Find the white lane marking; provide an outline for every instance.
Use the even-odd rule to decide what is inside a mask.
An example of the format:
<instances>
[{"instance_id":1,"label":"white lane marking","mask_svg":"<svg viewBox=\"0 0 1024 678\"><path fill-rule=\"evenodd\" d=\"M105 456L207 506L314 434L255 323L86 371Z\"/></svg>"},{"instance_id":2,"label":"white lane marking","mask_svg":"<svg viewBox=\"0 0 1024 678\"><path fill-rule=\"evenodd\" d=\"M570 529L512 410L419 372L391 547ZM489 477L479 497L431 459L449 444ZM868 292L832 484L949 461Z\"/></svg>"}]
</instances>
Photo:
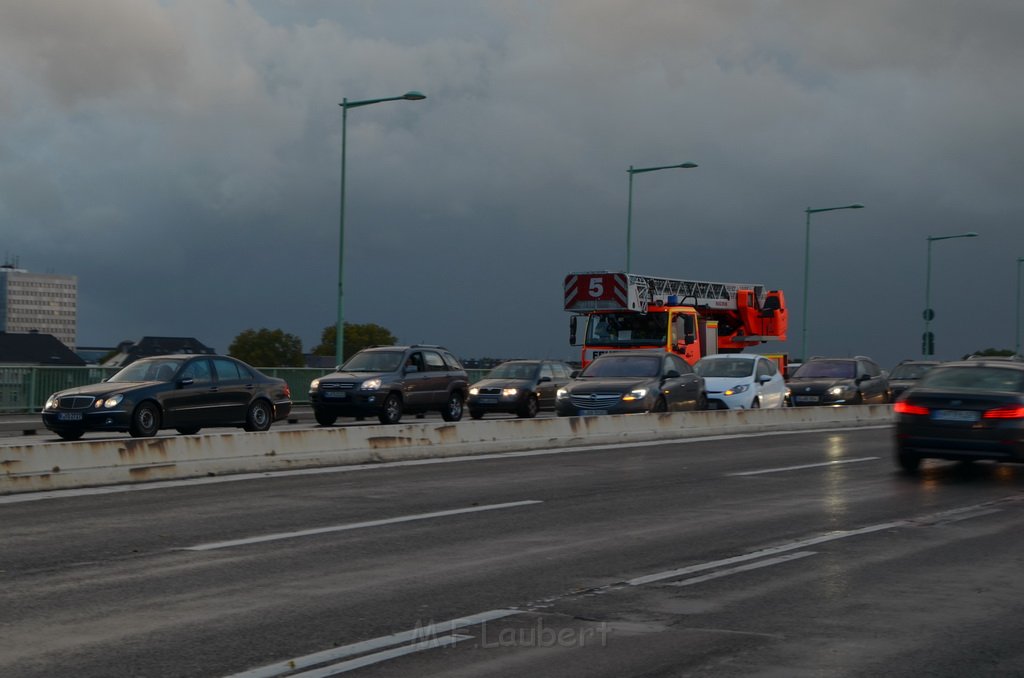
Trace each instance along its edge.
<instances>
[{"instance_id":1,"label":"white lane marking","mask_svg":"<svg viewBox=\"0 0 1024 678\"><path fill-rule=\"evenodd\" d=\"M749 476L763 474L774 473L830 466L879 460L881 457L873 456L860 458L843 460L835 460L819 463L772 468L743 472L739 472L724 474L727 476Z\"/></svg>"},{"instance_id":2,"label":"white lane marking","mask_svg":"<svg viewBox=\"0 0 1024 678\"><path fill-rule=\"evenodd\" d=\"M217 542L207 543L189 547L184 547L180 550L205 551L244 545L302 537L326 533L346 531L455 515L511 508L543 503L539 499L449 510L403 516L392 518L316 528Z\"/></svg>"},{"instance_id":3,"label":"white lane marking","mask_svg":"<svg viewBox=\"0 0 1024 678\"><path fill-rule=\"evenodd\" d=\"M667 579L673 579L684 575L745 561L754 560L790 551L794 551L822 543L909 525L911 521L901 520L850 530L837 531L814 537L795 541L785 544L734 557L656 573L628 580L624 583L633 586L637 586Z\"/></svg>"},{"instance_id":4,"label":"white lane marking","mask_svg":"<svg viewBox=\"0 0 1024 678\"><path fill-rule=\"evenodd\" d=\"M704 575L670 583L667 585L680 587L692 585L734 574L770 566L810 556L817 553L809 550L795 553L781 556L722 570L720 570Z\"/></svg>"},{"instance_id":5,"label":"white lane marking","mask_svg":"<svg viewBox=\"0 0 1024 678\"><path fill-rule=\"evenodd\" d=\"M227 678L273 678L298 670L315 666L329 662L357 656L406 643L419 644L446 633L459 637L455 630L522 613L519 609L497 609L424 626L394 634L346 645L231 675Z\"/></svg>"},{"instance_id":6,"label":"white lane marking","mask_svg":"<svg viewBox=\"0 0 1024 678\"><path fill-rule=\"evenodd\" d=\"M412 645L387 650L337 664L292 675L288 678L326 678L407 655L437 648L452 646L461 641L472 639L474 636L460 635L453 635L433 639Z\"/></svg>"},{"instance_id":7,"label":"white lane marking","mask_svg":"<svg viewBox=\"0 0 1024 678\"><path fill-rule=\"evenodd\" d=\"M774 436L837 432L845 432L891 428L891 424L848 428L809 429L709 436L628 443L615 443L542 450L533 450L377 463L238 474L223 476L149 482L145 483L23 493L0 496L0 505L72 497L101 495L264 479L271 478L353 472L413 466L470 462L510 458L554 455L580 452L684 444Z\"/></svg>"}]
</instances>

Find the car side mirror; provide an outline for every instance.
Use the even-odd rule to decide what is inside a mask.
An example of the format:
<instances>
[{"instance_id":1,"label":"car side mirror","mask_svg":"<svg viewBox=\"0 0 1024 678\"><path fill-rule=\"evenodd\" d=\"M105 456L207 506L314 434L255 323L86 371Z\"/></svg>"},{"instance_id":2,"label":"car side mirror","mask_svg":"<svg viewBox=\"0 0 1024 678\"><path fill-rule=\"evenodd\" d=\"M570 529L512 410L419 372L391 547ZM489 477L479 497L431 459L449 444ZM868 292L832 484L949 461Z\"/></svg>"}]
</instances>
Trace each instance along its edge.
<instances>
[{"instance_id":1,"label":"car side mirror","mask_svg":"<svg viewBox=\"0 0 1024 678\"><path fill-rule=\"evenodd\" d=\"M858 376L855 381L859 383L869 380L871 378L870 375L863 374L863 375Z\"/></svg>"},{"instance_id":2,"label":"car side mirror","mask_svg":"<svg viewBox=\"0 0 1024 678\"><path fill-rule=\"evenodd\" d=\"M678 371L673 369L666 372L663 378L666 379L675 379L681 376Z\"/></svg>"},{"instance_id":3,"label":"car side mirror","mask_svg":"<svg viewBox=\"0 0 1024 678\"><path fill-rule=\"evenodd\" d=\"M550 382L552 381L551 377L547 376L542 376L538 381L538 383Z\"/></svg>"},{"instance_id":4,"label":"car side mirror","mask_svg":"<svg viewBox=\"0 0 1024 678\"><path fill-rule=\"evenodd\" d=\"M762 384L768 383L773 378L769 375L760 375L762 376L758 377L758 382Z\"/></svg>"},{"instance_id":5,"label":"car side mirror","mask_svg":"<svg viewBox=\"0 0 1024 678\"><path fill-rule=\"evenodd\" d=\"M570 374L570 378L575 379L580 374L580 370L572 370Z\"/></svg>"}]
</instances>

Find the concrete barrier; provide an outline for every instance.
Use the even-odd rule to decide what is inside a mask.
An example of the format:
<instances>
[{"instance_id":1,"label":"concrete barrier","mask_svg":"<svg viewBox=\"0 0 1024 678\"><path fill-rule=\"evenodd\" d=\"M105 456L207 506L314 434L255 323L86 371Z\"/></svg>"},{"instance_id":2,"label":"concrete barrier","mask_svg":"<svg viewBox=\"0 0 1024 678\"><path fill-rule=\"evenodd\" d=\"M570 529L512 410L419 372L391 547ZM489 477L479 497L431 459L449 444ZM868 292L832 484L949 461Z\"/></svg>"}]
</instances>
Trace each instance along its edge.
<instances>
[{"instance_id":1,"label":"concrete barrier","mask_svg":"<svg viewBox=\"0 0 1024 678\"><path fill-rule=\"evenodd\" d=\"M670 440L700 436L831 427L853 427L892 422L892 408L888 404L846 407L814 407L771 410L719 411L559 418L468 421L448 424L432 422L410 423L391 426L362 426L148 438L123 438L0 447L0 494L229 474L566 447L587 445Z\"/></svg>"}]
</instances>

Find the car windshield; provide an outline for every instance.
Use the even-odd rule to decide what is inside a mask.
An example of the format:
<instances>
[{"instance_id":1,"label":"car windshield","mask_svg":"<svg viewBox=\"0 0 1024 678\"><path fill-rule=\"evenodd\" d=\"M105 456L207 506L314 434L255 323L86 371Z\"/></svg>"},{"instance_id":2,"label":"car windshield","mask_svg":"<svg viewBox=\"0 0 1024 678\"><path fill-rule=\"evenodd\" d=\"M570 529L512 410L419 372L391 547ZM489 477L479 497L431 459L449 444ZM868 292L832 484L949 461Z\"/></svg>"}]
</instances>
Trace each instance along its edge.
<instances>
[{"instance_id":1,"label":"car windshield","mask_svg":"<svg viewBox=\"0 0 1024 678\"><path fill-rule=\"evenodd\" d=\"M694 367L696 373L703 377L726 377L739 378L751 376L755 361L750 359L730 358L719 358L702 360L698 361Z\"/></svg>"},{"instance_id":2,"label":"car windshield","mask_svg":"<svg viewBox=\"0 0 1024 678\"><path fill-rule=\"evenodd\" d=\"M339 370L349 372L393 372L398 370L401 364L403 355L403 351L365 351L352 356Z\"/></svg>"},{"instance_id":3,"label":"car windshield","mask_svg":"<svg viewBox=\"0 0 1024 678\"><path fill-rule=\"evenodd\" d=\"M129 382L170 381L183 363L183 359L152 358L135 361L118 372L108 379L109 382Z\"/></svg>"},{"instance_id":4,"label":"car windshield","mask_svg":"<svg viewBox=\"0 0 1024 678\"><path fill-rule=\"evenodd\" d=\"M853 379L856 374L856 366L854 362L850 361L820 360L806 363L798 369L794 375L794 378L836 378Z\"/></svg>"},{"instance_id":5,"label":"car windshield","mask_svg":"<svg viewBox=\"0 0 1024 678\"><path fill-rule=\"evenodd\" d=\"M892 371L890 375L890 379L897 380L916 380L921 378L933 365L923 364L905 364L896 366Z\"/></svg>"},{"instance_id":6,"label":"car windshield","mask_svg":"<svg viewBox=\"0 0 1024 678\"><path fill-rule=\"evenodd\" d=\"M623 355L597 359L589 365L580 376L585 377L653 377L659 375L662 358L655 356L631 356Z\"/></svg>"},{"instance_id":7,"label":"car windshield","mask_svg":"<svg viewBox=\"0 0 1024 678\"><path fill-rule=\"evenodd\" d=\"M524 363L506 362L494 368L487 374L487 378L494 379L533 379L538 367L538 363Z\"/></svg>"},{"instance_id":8,"label":"car windshield","mask_svg":"<svg viewBox=\"0 0 1024 678\"><path fill-rule=\"evenodd\" d=\"M1000 391L1024 393L1024 371L1017 369L993 367L951 367L930 369L925 376L921 378L920 388L984 391Z\"/></svg>"}]
</instances>

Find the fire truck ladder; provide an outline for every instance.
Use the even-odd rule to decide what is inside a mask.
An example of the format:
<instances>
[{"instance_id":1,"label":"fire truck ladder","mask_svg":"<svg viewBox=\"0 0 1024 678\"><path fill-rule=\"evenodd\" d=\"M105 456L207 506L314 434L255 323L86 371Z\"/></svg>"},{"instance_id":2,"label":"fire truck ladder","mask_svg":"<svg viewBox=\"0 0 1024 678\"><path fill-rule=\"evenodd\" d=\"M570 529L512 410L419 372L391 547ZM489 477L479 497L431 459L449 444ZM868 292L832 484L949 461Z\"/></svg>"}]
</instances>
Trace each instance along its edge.
<instances>
[{"instance_id":1,"label":"fire truck ladder","mask_svg":"<svg viewBox=\"0 0 1024 678\"><path fill-rule=\"evenodd\" d=\"M667 304L670 296L678 297L678 304L683 304L722 309L737 309L737 291L741 289L750 289L754 291L756 306L760 308L765 300L765 290L763 285L756 284L724 283L672 279L632 274L627 274L629 286L635 290L636 296L642 307L642 312L646 312L648 304Z\"/></svg>"}]
</instances>

